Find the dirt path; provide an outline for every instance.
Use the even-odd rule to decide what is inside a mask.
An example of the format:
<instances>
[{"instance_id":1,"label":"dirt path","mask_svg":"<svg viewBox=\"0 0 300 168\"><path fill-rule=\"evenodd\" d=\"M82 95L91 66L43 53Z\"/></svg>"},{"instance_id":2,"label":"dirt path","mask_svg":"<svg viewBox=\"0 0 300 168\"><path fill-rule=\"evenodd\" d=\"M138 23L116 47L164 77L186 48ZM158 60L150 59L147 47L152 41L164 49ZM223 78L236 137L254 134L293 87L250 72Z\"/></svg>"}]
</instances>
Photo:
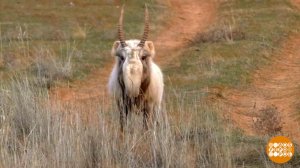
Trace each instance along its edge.
<instances>
[{"instance_id":1,"label":"dirt path","mask_svg":"<svg viewBox=\"0 0 300 168\"><path fill-rule=\"evenodd\" d=\"M274 59L271 64L261 68L254 73L253 78L253 82L250 88L242 90L238 90L230 89L222 91L223 98L221 102L229 115L227 117L233 120L236 125L250 135L255 135L258 131L253 127L260 118L257 118L257 114L260 110L273 105L277 108L282 125L282 133L292 138L294 142L300 145L300 125L299 121L300 89L300 34L292 35L287 39L279 53L273 57ZM294 0L295 3L300 6L300 0Z\"/></svg>"},{"instance_id":2,"label":"dirt path","mask_svg":"<svg viewBox=\"0 0 300 168\"><path fill-rule=\"evenodd\" d=\"M186 45L188 40L192 39L196 34L204 30L214 20L217 6L214 2L202 0L188 0L184 1L180 0L169 0L168 5L172 12L171 17L168 21L166 27L162 30L154 41L156 46L157 54L155 61L161 66L162 66L172 60L177 56L180 50ZM93 98L98 100L102 98L103 101L108 101L107 96L107 91L106 87L109 75L113 65L112 61L108 65L96 71L92 72L86 80L82 81L77 81L71 84L70 87L62 87L51 90L51 99L55 101L59 100L61 104L84 104L89 103L90 107Z\"/></svg>"},{"instance_id":3,"label":"dirt path","mask_svg":"<svg viewBox=\"0 0 300 168\"><path fill-rule=\"evenodd\" d=\"M292 1L296 7L297 6L300 10L300 0L292 0Z\"/></svg>"}]
</instances>

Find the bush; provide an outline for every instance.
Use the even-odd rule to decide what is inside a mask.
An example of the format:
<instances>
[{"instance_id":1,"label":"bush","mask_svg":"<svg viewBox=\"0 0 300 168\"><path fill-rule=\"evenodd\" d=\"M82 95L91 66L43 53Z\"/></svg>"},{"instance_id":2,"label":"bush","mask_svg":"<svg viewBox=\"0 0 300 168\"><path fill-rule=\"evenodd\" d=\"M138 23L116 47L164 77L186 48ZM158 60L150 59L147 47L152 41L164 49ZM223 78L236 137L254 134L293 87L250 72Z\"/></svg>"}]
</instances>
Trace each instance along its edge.
<instances>
[{"instance_id":1,"label":"bush","mask_svg":"<svg viewBox=\"0 0 300 168\"><path fill-rule=\"evenodd\" d=\"M281 119L279 115L280 113L277 108L276 106L272 105L259 110L257 114L257 119L258 120L254 121L254 127L257 132L261 134L266 134L272 136L281 133L282 128L282 124Z\"/></svg>"},{"instance_id":2,"label":"bush","mask_svg":"<svg viewBox=\"0 0 300 168\"><path fill-rule=\"evenodd\" d=\"M72 61L73 52L69 53L67 53L67 55L65 59L57 59L57 58L54 53L50 50L49 49L41 48L36 53L36 57L34 69L34 73L36 76L37 81L36 81L38 85L45 86L49 88L56 82L54 81L65 80L69 80L72 78L73 74L72 64L71 59Z\"/></svg>"}]
</instances>

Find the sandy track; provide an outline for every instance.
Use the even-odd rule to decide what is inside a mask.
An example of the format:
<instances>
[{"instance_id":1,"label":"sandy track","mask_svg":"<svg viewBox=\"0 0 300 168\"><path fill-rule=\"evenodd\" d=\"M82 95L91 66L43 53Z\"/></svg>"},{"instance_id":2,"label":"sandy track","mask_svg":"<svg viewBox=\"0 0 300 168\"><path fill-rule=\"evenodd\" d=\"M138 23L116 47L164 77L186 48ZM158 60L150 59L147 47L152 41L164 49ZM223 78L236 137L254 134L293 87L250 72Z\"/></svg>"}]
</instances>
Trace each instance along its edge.
<instances>
[{"instance_id":1,"label":"sandy track","mask_svg":"<svg viewBox=\"0 0 300 168\"><path fill-rule=\"evenodd\" d=\"M296 7L297 6L300 10L300 0L292 0L292 1Z\"/></svg>"},{"instance_id":2,"label":"sandy track","mask_svg":"<svg viewBox=\"0 0 300 168\"><path fill-rule=\"evenodd\" d=\"M217 8L217 4L211 1L199 0L187 0L183 2L182 0L169 0L168 6L170 7L172 13L167 22L167 26L162 30L154 41L156 46L157 54L155 61L161 66L162 66L172 60L177 56L180 50L186 46L187 42L193 38L198 33L202 31L213 22ZM91 100L96 99L103 98L103 101L107 101L107 91L106 87L109 75L113 65L113 61L99 70L93 72L83 81L77 81L71 84L71 87L52 88L50 96L52 100L57 101L62 104L86 104L88 101L91 106Z\"/></svg>"},{"instance_id":3,"label":"sandy track","mask_svg":"<svg viewBox=\"0 0 300 168\"><path fill-rule=\"evenodd\" d=\"M272 63L256 71L253 75L253 82L250 88L241 90L232 89L222 90L223 99L220 101L228 115L227 117L231 118L237 126L243 130L248 134L253 135L257 133L253 126L257 119L257 112L262 109L274 105L278 110L282 125L282 134L291 137L293 141L300 145L300 133L299 112L298 115L300 100L299 102L300 94L300 34L293 34L284 43L280 52L276 55L271 58L273 58ZM300 0L294 0L295 4L296 5L300 6Z\"/></svg>"}]
</instances>

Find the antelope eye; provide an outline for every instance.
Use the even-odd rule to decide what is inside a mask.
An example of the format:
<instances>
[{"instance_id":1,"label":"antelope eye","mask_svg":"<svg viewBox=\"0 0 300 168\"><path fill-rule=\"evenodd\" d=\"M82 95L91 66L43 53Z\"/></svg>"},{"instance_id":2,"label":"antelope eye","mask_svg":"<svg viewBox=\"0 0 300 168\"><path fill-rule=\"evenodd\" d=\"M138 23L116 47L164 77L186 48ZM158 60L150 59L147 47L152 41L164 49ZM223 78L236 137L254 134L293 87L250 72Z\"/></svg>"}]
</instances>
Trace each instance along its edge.
<instances>
[{"instance_id":1,"label":"antelope eye","mask_svg":"<svg viewBox=\"0 0 300 168\"><path fill-rule=\"evenodd\" d=\"M142 55L142 60L144 60L150 55Z\"/></svg>"},{"instance_id":2,"label":"antelope eye","mask_svg":"<svg viewBox=\"0 0 300 168\"><path fill-rule=\"evenodd\" d=\"M144 60L151 55L147 52L144 52L141 57L142 60Z\"/></svg>"},{"instance_id":3,"label":"antelope eye","mask_svg":"<svg viewBox=\"0 0 300 168\"><path fill-rule=\"evenodd\" d=\"M124 57L122 56L118 56L121 61L124 61Z\"/></svg>"},{"instance_id":4,"label":"antelope eye","mask_svg":"<svg viewBox=\"0 0 300 168\"><path fill-rule=\"evenodd\" d=\"M116 55L119 59L123 61L124 59L124 52L117 52Z\"/></svg>"}]
</instances>

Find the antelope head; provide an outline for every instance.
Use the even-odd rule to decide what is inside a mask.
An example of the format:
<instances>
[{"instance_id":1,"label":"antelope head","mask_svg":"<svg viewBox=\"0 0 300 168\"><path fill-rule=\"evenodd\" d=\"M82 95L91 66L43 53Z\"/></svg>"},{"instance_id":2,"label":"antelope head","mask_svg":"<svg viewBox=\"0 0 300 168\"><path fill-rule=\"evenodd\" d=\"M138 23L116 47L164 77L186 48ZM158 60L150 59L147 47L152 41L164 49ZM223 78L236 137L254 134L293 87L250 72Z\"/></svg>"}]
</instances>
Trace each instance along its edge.
<instances>
[{"instance_id":1,"label":"antelope head","mask_svg":"<svg viewBox=\"0 0 300 168\"><path fill-rule=\"evenodd\" d=\"M152 59L155 54L155 50L154 45L152 41L147 41L149 30L149 16L147 6L145 7L144 26L144 31L141 40L125 40L124 36L123 27L123 23L124 7L123 5L121 12L119 20L118 29L118 41L114 42L112 50L112 55L116 57L117 64L119 69L119 75L118 77L119 83L125 94L130 97L136 97L141 94L147 89L150 82L151 64Z\"/></svg>"}]
</instances>

